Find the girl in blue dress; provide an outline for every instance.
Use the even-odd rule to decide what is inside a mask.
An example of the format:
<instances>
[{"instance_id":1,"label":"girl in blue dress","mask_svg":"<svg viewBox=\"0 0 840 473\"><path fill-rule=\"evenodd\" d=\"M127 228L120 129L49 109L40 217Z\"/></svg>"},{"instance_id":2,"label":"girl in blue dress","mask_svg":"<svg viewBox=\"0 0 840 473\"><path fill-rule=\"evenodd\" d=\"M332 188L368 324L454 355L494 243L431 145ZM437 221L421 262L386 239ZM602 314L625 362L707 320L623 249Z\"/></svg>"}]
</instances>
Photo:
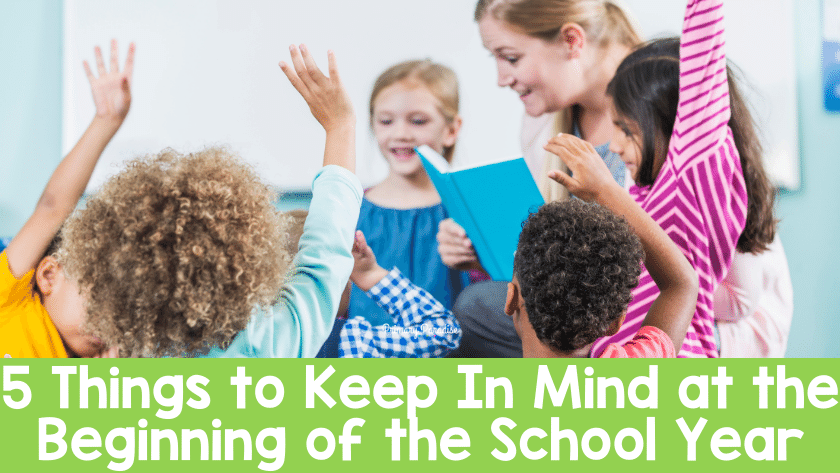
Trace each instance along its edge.
<instances>
[{"instance_id":1,"label":"girl in blue dress","mask_svg":"<svg viewBox=\"0 0 840 473\"><path fill-rule=\"evenodd\" d=\"M451 162L462 119L458 114L459 100L457 76L450 68L426 60L413 60L394 65L382 73L375 82L369 103L370 123L379 148L389 165L389 171L384 180L367 190L362 203L358 226L382 266L386 268L396 267L415 284L430 293L447 308L451 308L457 296L469 281L466 273L445 267L438 253L436 237L439 223L448 216L434 187L413 148L422 145L430 146ZM375 325L388 324L393 319L360 289L352 286L347 317L363 316ZM330 338L319 356L337 356L336 336ZM337 334L343 321L338 319L332 334Z\"/></svg>"}]
</instances>

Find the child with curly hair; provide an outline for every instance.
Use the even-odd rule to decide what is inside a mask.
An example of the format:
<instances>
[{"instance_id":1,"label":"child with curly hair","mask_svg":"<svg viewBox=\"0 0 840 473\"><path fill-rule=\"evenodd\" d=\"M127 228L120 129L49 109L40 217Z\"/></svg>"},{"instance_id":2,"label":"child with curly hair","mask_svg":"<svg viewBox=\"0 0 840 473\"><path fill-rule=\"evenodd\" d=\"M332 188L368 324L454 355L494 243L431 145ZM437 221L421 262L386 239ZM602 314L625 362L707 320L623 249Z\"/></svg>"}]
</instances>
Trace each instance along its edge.
<instances>
[{"instance_id":1,"label":"child with curly hair","mask_svg":"<svg viewBox=\"0 0 840 473\"><path fill-rule=\"evenodd\" d=\"M599 355L605 358L633 358L674 357L681 347L694 313L698 289L697 275L678 247L659 226L616 181L592 145L570 135L560 135L549 142L546 149L561 157L572 175L557 170L548 175L580 199L546 204L528 218L523 227L515 256L513 281L509 285L504 311L512 317L516 331L522 341L523 357L589 357L596 339L616 333L620 329L640 275L642 261L660 290L637 334L625 344L610 344Z\"/></svg>"},{"instance_id":2,"label":"child with curly hair","mask_svg":"<svg viewBox=\"0 0 840 473\"><path fill-rule=\"evenodd\" d=\"M327 133L323 168L313 181L313 197L298 251L287 272L290 257L285 245L286 219L275 210L272 202L274 195L251 168L222 148L211 148L185 157L167 149L159 155L131 161L125 170L110 180L67 224L65 251L68 271L77 277L88 301L88 325L107 345L120 347L122 353L131 356L181 355L209 351L211 356L274 357L308 357L316 354L332 326L340 296L354 264L351 249L362 196L361 186L355 175L355 119L353 108L339 78L333 54L329 54L329 77L323 75L305 48L290 47L294 69L281 62L281 68Z\"/></svg>"},{"instance_id":3,"label":"child with curly hair","mask_svg":"<svg viewBox=\"0 0 840 473\"><path fill-rule=\"evenodd\" d=\"M124 69L120 72L116 40L111 43L110 72L106 68L99 46L95 50L98 76L93 73L85 60L84 67L89 80L97 113L79 141L54 171L34 211L23 227L0 255L0 357L93 357L116 354L114 349L105 349L107 345L83 329L85 302L76 281L67 275L62 260L56 257L59 230L83 194L98 159L125 119L131 104L130 89L136 45L130 45Z\"/></svg>"}]
</instances>

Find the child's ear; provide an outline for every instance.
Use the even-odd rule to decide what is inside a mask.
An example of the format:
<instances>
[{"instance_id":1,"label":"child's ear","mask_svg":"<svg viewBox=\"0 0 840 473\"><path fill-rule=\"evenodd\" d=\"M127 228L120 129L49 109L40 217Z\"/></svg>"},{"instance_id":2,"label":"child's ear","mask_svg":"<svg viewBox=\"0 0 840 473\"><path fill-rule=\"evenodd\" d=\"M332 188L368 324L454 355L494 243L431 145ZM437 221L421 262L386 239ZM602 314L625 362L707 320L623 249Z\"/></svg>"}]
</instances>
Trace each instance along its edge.
<instances>
[{"instance_id":1,"label":"child's ear","mask_svg":"<svg viewBox=\"0 0 840 473\"><path fill-rule=\"evenodd\" d=\"M508 316L512 316L519 311L519 289L513 282L509 282L507 286L507 292L504 311Z\"/></svg>"},{"instance_id":2,"label":"child's ear","mask_svg":"<svg viewBox=\"0 0 840 473\"><path fill-rule=\"evenodd\" d=\"M61 269L57 260L52 256L46 256L41 260L36 268L35 277L37 287L42 296L46 296L52 293L58 276Z\"/></svg>"},{"instance_id":3,"label":"child's ear","mask_svg":"<svg viewBox=\"0 0 840 473\"><path fill-rule=\"evenodd\" d=\"M626 311L610 325L605 336L611 336L617 334L621 327L624 321L626 315Z\"/></svg>"},{"instance_id":4,"label":"child's ear","mask_svg":"<svg viewBox=\"0 0 840 473\"><path fill-rule=\"evenodd\" d=\"M444 137L443 144L446 147L451 147L455 145L457 141L457 137L459 133L462 126L463 121L461 115L456 115L452 121L448 125L446 129L446 136Z\"/></svg>"}]
</instances>

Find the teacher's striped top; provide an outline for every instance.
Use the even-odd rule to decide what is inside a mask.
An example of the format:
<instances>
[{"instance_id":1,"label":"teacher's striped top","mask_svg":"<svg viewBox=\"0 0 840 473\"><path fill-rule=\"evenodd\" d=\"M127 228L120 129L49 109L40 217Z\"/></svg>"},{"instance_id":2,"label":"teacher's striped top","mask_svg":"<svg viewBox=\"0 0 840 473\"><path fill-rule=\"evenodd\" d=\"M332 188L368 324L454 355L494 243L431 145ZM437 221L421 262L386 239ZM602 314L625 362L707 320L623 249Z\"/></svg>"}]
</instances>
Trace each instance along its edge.
<instances>
[{"instance_id":1,"label":"teacher's striped top","mask_svg":"<svg viewBox=\"0 0 840 473\"><path fill-rule=\"evenodd\" d=\"M679 355L683 357L718 357L713 332L713 293L728 271L735 253L737 241L745 225L747 209L747 194L739 157L728 122L730 114L725 52L723 0L690 0L688 4L682 33L680 53L679 105L666 159L653 185L648 187L630 187L631 195L666 232L684 253L698 274L699 290L696 311ZM597 357L608 343L625 343L638 332L646 314L659 292L649 273L644 268L638 286L634 291L624 324L616 335L599 340L593 347L592 355Z\"/></svg>"}]
</instances>

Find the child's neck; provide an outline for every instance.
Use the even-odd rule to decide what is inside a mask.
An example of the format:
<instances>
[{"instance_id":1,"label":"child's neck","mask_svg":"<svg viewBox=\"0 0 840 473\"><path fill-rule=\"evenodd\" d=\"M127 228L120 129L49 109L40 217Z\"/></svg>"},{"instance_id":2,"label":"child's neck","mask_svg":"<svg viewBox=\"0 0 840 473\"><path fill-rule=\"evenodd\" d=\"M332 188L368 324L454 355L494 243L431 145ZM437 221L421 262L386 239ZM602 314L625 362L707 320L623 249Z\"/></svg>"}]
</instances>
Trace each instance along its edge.
<instances>
[{"instance_id":1,"label":"child's neck","mask_svg":"<svg viewBox=\"0 0 840 473\"><path fill-rule=\"evenodd\" d=\"M591 344L573 351L563 351L552 348L549 346L540 342L540 343L523 344L523 358L588 358L591 351Z\"/></svg>"},{"instance_id":2,"label":"child's neck","mask_svg":"<svg viewBox=\"0 0 840 473\"><path fill-rule=\"evenodd\" d=\"M366 194L366 198L373 203L380 206L399 209L429 207L440 203L440 198L431 180L425 172L422 171L411 175L405 175L389 173L384 180L370 189Z\"/></svg>"}]
</instances>

